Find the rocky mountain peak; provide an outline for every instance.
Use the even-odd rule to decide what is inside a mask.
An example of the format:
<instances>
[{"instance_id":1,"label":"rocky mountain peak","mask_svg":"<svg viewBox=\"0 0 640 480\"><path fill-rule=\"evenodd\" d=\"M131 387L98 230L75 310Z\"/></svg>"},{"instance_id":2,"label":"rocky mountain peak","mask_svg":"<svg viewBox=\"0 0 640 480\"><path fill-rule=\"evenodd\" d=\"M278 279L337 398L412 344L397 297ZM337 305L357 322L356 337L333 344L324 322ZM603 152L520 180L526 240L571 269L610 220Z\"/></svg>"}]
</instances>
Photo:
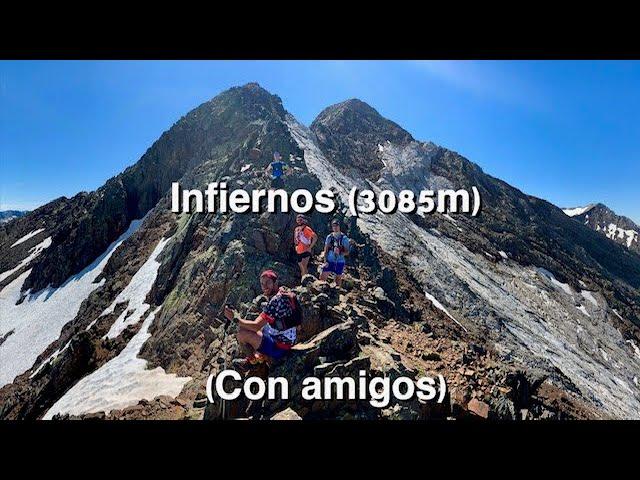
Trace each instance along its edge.
<instances>
[{"instance_id":1,"label":"rocky mountain peak","mask_svg":"<svg viewBox=\"0 0 640 480\"><path fill-rule=\"evenodd\" d=\"M284 116L285 112L280 97L272 94L265 89L256 82L251 82L241 86L233 87L223 92L215 97L208 103L203 104L204 107L212 105L219 108L242 109L246 113L255 115L259 118L264 118L266 114L274 114L280 117Z\"/></svg>"},{"instance_id":2,"label":"rocky mountain peak","mask_svg":"<svg viewBox=\"0 0 640 480\"><path fill-rule=\"evenodd\" d=\"M413 137L398 125L382 116L372 107L358 99L351 99L326 108L319 114L310 127L312 131L326 150L327 156L335 161L338 167L345 172L364 176L372 180L376 179L384 165L377 153L379 149L389 142L396 145L405 145L413 141Z\"/></svg>"},{"instance_id":3,"label":"rocky mountain peak","mask_svg":"<svg viewBox=\"0 0 640 480\"><path fill-rule=\"evenodd\" d=\"M363 101L353 98L325 108L317 117L311 125L312 130L325 129L333 134L349 135L354 137L375 135L383 142L388 140L394 143L406 143L412 141L413 137L396 123L385 118L372 107Z\"/></svg>"},{"instance_id":4,"label":"rocky mountain peak","mask_svg":"<svg viewBox=\"0 0 640 480\"><path fill-rule=\"evenodd\" d=\"M137 162L93 192L79 194L65 202L65 209L44 206L37 216L25 217L11 233L17 238L22 231L34 231L43 224L51 238L51 245L29 264L24 264L5 280L10 281L31 266L31 273L23 285L24 290L40 291L50 285L56 288L72 275L81 271L126 230L131 221L142 218L168 193L172 182L180 181L186 185L193 184L196 177L203 181L202 171L209 177L223 177L235 163L245 158L247 149L258 145L267 150L288 150L288 146L277 141L286 137L285 112L280 97L271 94L255 82L243 86L230 88L190 111L160 136ZM0 266L5 271L20 265L20 258L13 256L5 258L0 257Z\"/></svg>"}]
</instances>

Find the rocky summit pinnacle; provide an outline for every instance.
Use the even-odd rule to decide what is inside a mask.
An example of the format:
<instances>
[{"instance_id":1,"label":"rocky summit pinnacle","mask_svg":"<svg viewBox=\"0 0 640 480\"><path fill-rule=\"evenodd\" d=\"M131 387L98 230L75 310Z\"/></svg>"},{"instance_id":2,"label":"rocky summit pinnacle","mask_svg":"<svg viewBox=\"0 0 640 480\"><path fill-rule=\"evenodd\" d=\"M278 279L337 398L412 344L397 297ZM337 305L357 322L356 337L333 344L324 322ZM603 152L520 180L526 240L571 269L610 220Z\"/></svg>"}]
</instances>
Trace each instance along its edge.
<instances>
[{"instance_id":1,"label":"rocky summit pinnacle","mask_svg":"<svg viewBox=\"0 0 640 480\"><path fill-rule=\"evenodd\" d=\"M232 99L239 102L233 105L237 107L248 108L252 106L260 106L269 110L273 113L280 115L285 114L280 97L269 92L256 82L251 82L242 86L232 87L212 99L211 102L222 101Z\"/></svg>"}]
</instances>

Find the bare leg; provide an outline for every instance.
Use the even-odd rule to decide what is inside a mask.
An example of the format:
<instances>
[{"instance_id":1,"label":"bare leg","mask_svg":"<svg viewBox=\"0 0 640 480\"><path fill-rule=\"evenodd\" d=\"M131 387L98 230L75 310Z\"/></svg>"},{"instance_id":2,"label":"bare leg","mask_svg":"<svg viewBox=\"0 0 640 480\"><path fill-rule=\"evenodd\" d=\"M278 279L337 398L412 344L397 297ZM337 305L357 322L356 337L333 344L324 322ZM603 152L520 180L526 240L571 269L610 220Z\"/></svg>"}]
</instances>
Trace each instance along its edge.
<instances>
[{"instance_id":1,"label":"bare leg","mask_svg":"<svg viewBox=\"0 0 640 480\"><path fill-rule=\"evenodd\" d=\"M240 344L246 344L252 346L255 352L259 348L262 341L262 332L258 331L258 332L246 329L240 329L237 333L237 339Z\"/></svg>"},{"instance_id":2,"label":"bare leg","mask_svg":"<svg viewBox=\"0 0 640 480\"><path fill-rule=\"evenodd\" d=\"M307 258L303 258L299 263L299 265L301 273L301 277L303 277L308 274L308 269L309 257L305 257Z\"/></svg>"},{"instance_id":3,"label":"bare leg","mask_svg":"<svg viewBox=\"0 0 640 480\"><path fill-rule=\"evenodd\" d=\"M343 275L336 275L335 280L337 286L341 286L342 280Z\"/></svg>"}]
</instances>

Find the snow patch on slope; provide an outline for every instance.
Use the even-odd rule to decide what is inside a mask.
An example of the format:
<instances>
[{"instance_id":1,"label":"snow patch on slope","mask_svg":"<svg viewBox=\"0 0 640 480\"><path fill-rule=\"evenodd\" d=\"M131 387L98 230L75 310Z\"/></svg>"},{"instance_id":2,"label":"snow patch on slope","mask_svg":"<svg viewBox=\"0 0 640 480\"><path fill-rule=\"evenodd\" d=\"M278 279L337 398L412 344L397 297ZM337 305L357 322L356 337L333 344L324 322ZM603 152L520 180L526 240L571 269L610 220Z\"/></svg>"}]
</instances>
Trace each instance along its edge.
<instances>
[{"instance_id":1,"label":"snow patch on slope","mask_svg":"<svg viewBox=\"0 0 640 480\"><path fill-rule=\"evenodd\" d=\"M29 380L33 378L41 371L43 367L49 363L54 361L60 354L67 350L67 349L71 343L71 340L69 340L62 349L56 349L53 354L52 354L39 365L35 370L29 377Z\"/></svg>"},{"instance_id":2,"label":"snow patch on slope","mask_svg":"<svg viewBox=\"0 0 640 480\"><path fill-rule=\"evenodd\" d=\"M22 260L16 267L0 274L0 282L9 277L14 273L30 263L37 257L42 253L42 251L51 246L52 242L51 236L47 238L29 250L29 255Z\"/></svg>"},{"instance_id":3,"label":"snow patch on slope","mask_svg":"<svg viewBox=\"0 0 640 480\"><path fill-rule=\"evenodd\" d=\"M143 345L152 335L147 331L161 307L158 307L146 317L140 329L132 338L120 354L89 375L83 378L50 408L43 418L48 420L58 413L76 415L103 411L107 413L115 409L121 409L134 404L143 399L151 400L160 395L176 397L191 377L179 377L175 374L167 374L160 366L152 370L147 369L147 361L137 357Z\"/></svg>"},{"instance_id":4,"label":"snow patch on slope","mask_svg":"<svg viewBox=\"0 0 640 480\"><path fill-rule=\"evenodd\" d=\"M580 305L576 308L585 315L590 317L591 316L586 309L587 308L583 305Z\"/></svg>"},{"instance_id":5,"label":"snow patch on slope","mask_svg":"<svg viewBox=\"0 0 640 480\"><path fill-rule=\"evenodd\" d=\"M595 205L596 204L591 204L584 207L566 208L561 210L565 213L565 214L571 217L582 215L584 213L592 209Z\"/></svg>"},{"instance_id":6,"label":"snow patch on slope","mask_svg":"<svg viewBox=\"0 0 640 480\"><path fill-rule=\"evenodd\" d=\"M127 231L108 247L106 251L91 264L79 273L71 277L58 288L47 288L33 294L29 292L22 303L17 304L23 284L30 272L26 271L3 289L0 293L0 337L13 331L0 346L0 387L12 382L16 376L28 370L40 354L54 341L59 337L63 327L76 316L82 303L91 292L103 284L104 280L99 283L94 283L95 279L99 276L115 249L139 227L140 219L132 222Z\"/></svg>"},{"instance_id":7,"label":"snow patch on slope","mask_svg":"<svg viewBox=\"0 0 640 480\"><path fill-rule=\"evenodd\" d=\"M631 244L638 241L638 232L634 230L630 229L627 230L617 226L616 224L610 223L605 229L604 225L602 228L598 225L596 227L596 231L600 231L601 228L607 237L613 240L622 240L625 242L627 247L631 247Z\"/></svg>"},{"instance_id":8,"label":"snow patch on slope","mask_svg":"<svg viewBox=\"0 0 640 480\"><path fill-rule=\"evenodd\" d=\"M137 324L150 307L145 301L146 297L154 284L160 264L156 259L168 242L169 238L161 239L148 259L133 276L128 284L112 303L100 316L104 316L112 313L118 304L127 302L128 304L118 318L112 325L109 331L104 338L116 338L127 326Z\"/></svg>"},{"instance_id":9,"label":"snow patch on slope","mask_svg":"<svg viewBox=\"0 0 640 480\"><path fill-rule=\"evenodd\" d=\"M591 303L596 307L598 307L599 306L597 301L593 296L592 292L584 290L580 292L583 298L584 298Z\"/></svg>"},{"instance_id":10,"label":"snow patch on slope","mask_svg":"<svg viewBox=\"0 0 640 480\"><path fill-rule=\"evenodd\" d=\"M540 267L536 269L541 275L550 281L553 286L562 290L569 295L573 295L573 292L568 284L558 281L552 273L547 270Z\"/></svg>"},{"instance_id":11,"label":"snow patch on slope","mask_svg":"<svg viewBox=\"0 0 640 480\"><path fill-rule=\"evenodd\" d=\"M29 233L22 237L11 245L10 248L12 248L20 244L37 235L45 230L44 228L40 228Z\"/></svg>"},{"instance_id":12,"label":"snow patch on slope","mask_svg":"<svg viewBox=\"0 0 640 480\"><path fill-rule=\"evenodd\" d=\"M457 321L439 301L432 295L425 291L425 295L430 302L438 309L441 311L452 320L466 331L468 331L464 326Z\"/></svg>"}]
</instances>

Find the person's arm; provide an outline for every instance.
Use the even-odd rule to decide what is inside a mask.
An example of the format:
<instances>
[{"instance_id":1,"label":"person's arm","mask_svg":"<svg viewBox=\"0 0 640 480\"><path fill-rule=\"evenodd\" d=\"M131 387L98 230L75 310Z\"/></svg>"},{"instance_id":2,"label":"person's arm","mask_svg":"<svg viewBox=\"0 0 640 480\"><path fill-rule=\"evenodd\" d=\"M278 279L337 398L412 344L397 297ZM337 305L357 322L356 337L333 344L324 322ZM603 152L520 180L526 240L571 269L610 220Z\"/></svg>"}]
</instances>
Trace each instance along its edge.
<instances>
[{"instance_id":1,"label":"person's arm","mask_svg":"<svg viewBox=\"0 0 640 480\"><path fill-rule=\"evenodd\" d=\"M325 243L323 254L324 259L327 260L327 256L329 249L329 244L326 240Z\"/></svg>"},{"instance_id":2,"label":"person's arm","mask_svg":"<svg viewBox=\"0 0 640 480\"><path fill-rule=\"evenodd\" d=\"M316 243L317 243L318 237L316 233L314 232L313 232L310 246L310 250L312 250Z\"/></svg>"},{"instance_id":3,"label":"person's arm","mask_svg":"<svg viewBox=\"0 0 640 480\"><path fill-rule=\"evenodd\" d=\"M266 318L261 314L254 320L248 320L239 318L237 322L245 328L256 332L261 330L268 322Z\"/></svg>"},{"instance_id":4,"label":"person's arm","mask_svg":"<svg viewBox=\"0 0 640 480\"><path fill-rule=\"evenodd\" d=\"M268 323L267 317L263 314L259 315L255 320L247 320L236 316L234 310L226 306L225 305L224 315L228 320L232 320L236 318L239 324L245 328L256 332L262 329L264 325Z\"/></svg>"}]
</instances>

